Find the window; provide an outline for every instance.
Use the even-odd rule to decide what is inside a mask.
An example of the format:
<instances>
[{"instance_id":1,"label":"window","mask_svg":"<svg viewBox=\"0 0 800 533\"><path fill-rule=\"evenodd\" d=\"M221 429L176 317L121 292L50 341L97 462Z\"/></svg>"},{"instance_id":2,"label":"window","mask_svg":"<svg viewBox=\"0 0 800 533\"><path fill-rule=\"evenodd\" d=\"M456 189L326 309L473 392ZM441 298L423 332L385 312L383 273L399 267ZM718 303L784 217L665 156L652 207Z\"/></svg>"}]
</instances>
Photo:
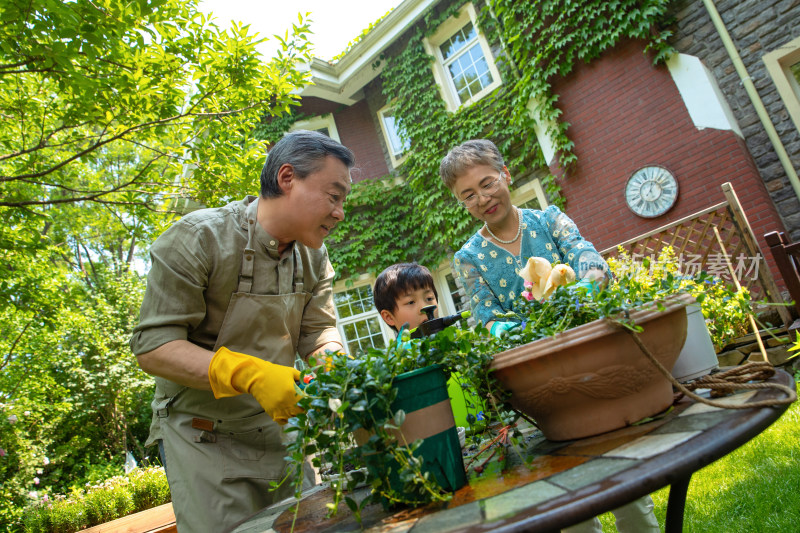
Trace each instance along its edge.
<instances>
[{"instance_id":1,"label":"window","mask_svg":"<svg viewBox=\"0 0 800 533\"><path fill-rule=\"evenodd\" d=\"M464 105L472 104L502 84L500 76L492 57L490 48L483 34L479 31L475 9L472 4L466 4L457 15L442 24L435 34L423 41L427 52L435 58L433 65L434 74L449 110L453 111Z\"/></svg>"},{"instance_id":2,"label":"window","mask_svg":"<svg viewBox=\"0 0 800 533\"><path fill-rule=\"evenodd\" d=\"M366 351L370 346L381 349L386 346L388 338L385 334L386 326L382 325L382 320L374 306L371 286L368 284L334 293L333 297L338 319L337 324L348 352L354 355Z\"/></svg>"},{"instance_id":3,"label":"window","mask_svg":"<svg viewBox=\"0 0 800 533\"><path fill-rule=\"evenodd\" d=\"M511 191L511 196L512 202L520 208L535 209L544 209L548 205L546 197L540 183L539 179L535 179Z\"/></svg>"},{"instance_id":4,"label":"window","mask_svg":"<svg viewBox=\"0 0 800 533\"><path fill-rule=\"evenodd\" d=\"M800 38L798 38L763 56L763 60L770 75L797 129L800 130Z\"/></svg>"},{"instance_id":5,"label":"window","mask_svg":"<svg viewBox=\"0 0 800 533\"><path fill-rule=\"evenodd\" d=\"M330 113L328 114L297 121L291 126L290 131L304 130L317 131L341 143L333 115Z\"/></svg>"},{"instance_id":6,"label":"window","mask_svg":"<svg viewBox=\"0 0 800 533\"><path fill-rule=\"evenodd\" d=\"M409 149L410 143L408 139L403 137L399 131L397 122L395 119L393 107L385 107L378 112L379 120L393 167L397 167L403 161L405 152Z\"/></svg>"}]
</instances>

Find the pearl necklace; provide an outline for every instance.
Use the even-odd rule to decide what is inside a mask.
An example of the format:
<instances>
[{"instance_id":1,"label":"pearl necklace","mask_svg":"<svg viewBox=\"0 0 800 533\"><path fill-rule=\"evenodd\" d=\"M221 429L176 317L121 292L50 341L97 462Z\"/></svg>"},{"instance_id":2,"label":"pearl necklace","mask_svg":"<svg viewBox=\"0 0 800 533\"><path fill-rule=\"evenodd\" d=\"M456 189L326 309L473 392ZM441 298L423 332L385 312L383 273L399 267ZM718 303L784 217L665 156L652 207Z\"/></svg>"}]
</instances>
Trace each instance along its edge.
<instances>
[{"instance_id":1,"label":"pearl necklace","mask_svg":"<svg viewBox=\"0 0 800 533\"><path fill-rule=\"evenodd\" d=\"M521 216L518 208L514 207L518 220L518 229L515 237L510 240L504 240L500 239L492 232L487 223L484 224L484 227L492 238L496 241L503 244L511 244L518 240L522 232Z\"/></svg>"}]
</instances>

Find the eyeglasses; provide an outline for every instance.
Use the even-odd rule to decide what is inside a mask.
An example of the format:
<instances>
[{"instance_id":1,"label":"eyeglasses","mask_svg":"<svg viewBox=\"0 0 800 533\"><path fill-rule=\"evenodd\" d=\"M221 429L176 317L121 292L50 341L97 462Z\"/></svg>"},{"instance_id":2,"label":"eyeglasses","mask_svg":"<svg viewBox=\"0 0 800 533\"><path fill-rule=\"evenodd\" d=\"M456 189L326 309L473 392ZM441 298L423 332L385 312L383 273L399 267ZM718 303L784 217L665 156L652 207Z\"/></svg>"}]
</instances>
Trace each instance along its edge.
<instances>
[{"instance_id":1,"label":"eyeglasses","mask_svg":"<svg viewBox=\"0 0 800 533\"><path fill-rule=\"evenodd\" d=\"M477 205L480 196L489 197L499 190L502 177L502 175L484 184L477 193L472 193L458 202L462 207L469 209Z\"/></svg>"}]
</instances>

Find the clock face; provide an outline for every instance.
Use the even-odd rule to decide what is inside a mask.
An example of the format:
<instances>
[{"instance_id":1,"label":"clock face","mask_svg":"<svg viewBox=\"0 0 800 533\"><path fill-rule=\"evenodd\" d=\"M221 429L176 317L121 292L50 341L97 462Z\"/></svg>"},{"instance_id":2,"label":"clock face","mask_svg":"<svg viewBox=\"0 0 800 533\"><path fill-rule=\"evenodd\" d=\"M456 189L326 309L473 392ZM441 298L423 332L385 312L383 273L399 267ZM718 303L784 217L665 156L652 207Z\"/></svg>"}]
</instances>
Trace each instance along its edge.
<instances>
[{"instance_id":1,"label":"clock face","mask_svg":"<svg viewBox=\"0 0 800 533\"><path fill-rule=\"evenodd\" d=\"M657 217L667 212L675 203L678 193L678 185L674 176L665 168L658 166L646 166L634 172L626 183L625 196L628 207L636 214L642 217L649 218Z\"/></svg>"}]
</instances>

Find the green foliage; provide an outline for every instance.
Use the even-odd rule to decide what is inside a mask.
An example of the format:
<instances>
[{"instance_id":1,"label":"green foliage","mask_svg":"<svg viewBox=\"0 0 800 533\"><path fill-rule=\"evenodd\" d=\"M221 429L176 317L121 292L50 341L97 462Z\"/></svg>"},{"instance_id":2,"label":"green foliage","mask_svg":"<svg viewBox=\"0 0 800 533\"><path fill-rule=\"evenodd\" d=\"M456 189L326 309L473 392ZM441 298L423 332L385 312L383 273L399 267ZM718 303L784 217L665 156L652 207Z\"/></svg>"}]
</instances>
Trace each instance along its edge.
<instances>
[{"instance_id":1,"label":"green foliage","mask_svg":"<svg viewBox=\"0 0 800 533\"><path fill-rule=\"evenodd\" d=\"M0 213L5 223L0 227L0 520L11 532L19 528L25 504L31 497L69 491L72 486L120 472L126 450L144 461L153 383L140 369L127 344L145 288L139 273L148 261L142 250L170 223L181 198L212 205L253 192L253 177L259 175L265 143L250 134L263 115L282 116L298 101L296 91L308 78L297 65L308 58L307 21L301 16L284 36L277 56L264 62L254 47L258 42L242 25L223 32L197 11L197 0L99 1L9 0L0 7Z\"/></svg>"},{"instance_id":2,"label":"green foliage","mask_svg":"<svg viewBox=\"0 0 800 533\"><path fill-rule=\"evenodd\" d=\"M26 531L45 533L71 532L113 520L129 514L145 510L169 502L170 496L166 476L162 468L135 469L125 476L115 476L100 484L88 486L85 490L78 490L68 498L63 496L43 497L27 510L24 522Z\"/></svg>"},{"instance_id":3,"label":"green foliage","mask_svg":"<svg viewBox=\"0 0 800 533\"><path fill-rule=\"evenodd\" d=\"M357 44L361 41L383 20L395 9L391 8L390 10L373 22L357 36L348 43L343 51L335 56L329 62L334 63L341 59Z\"/></svg>"},{"instance_id":4,"label":"green foliage","mask_svg":"<svg viewBox=\"0 0 800 533\"><path fill-rule=\"evenodd\" d=\"M700 304L712 342L717 352L732 339L746 334L749 329L749 316L752 312L750 293L744 288L737 290L731 287L718 278L704 274L694 277L680 277L680 265L676 258L672 247L668 246L661 249L654 261L647 257L643 262L636 261L621 247L616 258L609 258L608 263L614 275L632 274L641 286L651 286L667 279L677 280L676 290L684 290L694 296Z\"/></svg>"},{"instance_id":5,"label":"green foliage","mask_svg":"<svg viewBox=\"0 0 800 533\"><path fill-rule=\"evenodd\" d=\"M546 166L533 132L536 121L545 126L555 142L561 165L567 167L576 159L567 132L568 125L559 121L558 97L550 91L553 78L569 74L578 60L589 62L625 38L644 39L655 52L655 61L663 61L671 51L666 41L669 33L655 29L666 12L668 0L627 0L618 2L559 0L520 2L512 0L490 0L479 13L479 25L491 43L504 49L498 60L504 84L476 103L448 112L431 70L432 57L424 50L423 39L434 32L446 19L455 14L464 2L455 2L447 8L429 11L396 54L384 58L383 95L393 105L400 131L410 142L411 149L399 170L406 180L392 198L401 200L399 205L387 199L386 179L359 184L358 199L354 200L328 251L339 276L350 277L382 267L399 260L413 260L435 267L478 229L466 210L460 209L438 177L439 163L449 148L473 138L491 138L506 157L511 174L520 178ZM547 172L541 182L551 202L564 208L558 182ZM387 253L376 263L374 254L364 253L382 241L375 234L390 234L392 246L383 246ZM397 223L400 211L414 224ZM527 110L530 103L535 102L533 115Z\"/></svg>"},{"instance_id":6,"label":"green foliage","mask_svg":"<svg viewBox=\"0 0 800 533\"><path fill-rule=\"evenodd\" d=\"M388 470L377 476L370 475L368 480L373 489L370 497L355 512L368 503L381 501L417 505L449 499L449 495L443 492L434 479L421 471L422 461L411 454L422 442L411 443L408 447L399 446L396 437L389 431L401 425L405 415L402 411L392 412L391 405L396 397L395 379L404 372L440 363L448 373L459 372L466 387L480 386L480 390L497 398L504 396L487 373L494 341L485 329L463 330L450 327L434 336L411 342L409 348L393 345L384 351L371 348L355 360L344 354L331 354L330 370L317 372L316 379L304 389L306 394L298 404L306 410L290 420L286 431L296 435L288 447L288 455L292 461L297 498L301 496L302 462L307 455L315 454L314 465L332 464L335 473L343 477L345 463L358 469L364 467L368 457L379 464L394 464L400 479L405 483L399 491L389 483ZM373 434L364 445L356 447L352 445L351 434L359 429ZM343 499L344 483L334 484L334 501L330 508L333 515ZM346 484L351 487L366 477L358 472ZM496 415L486 412L489 419Z\"/></svg>"}]
</instances>

